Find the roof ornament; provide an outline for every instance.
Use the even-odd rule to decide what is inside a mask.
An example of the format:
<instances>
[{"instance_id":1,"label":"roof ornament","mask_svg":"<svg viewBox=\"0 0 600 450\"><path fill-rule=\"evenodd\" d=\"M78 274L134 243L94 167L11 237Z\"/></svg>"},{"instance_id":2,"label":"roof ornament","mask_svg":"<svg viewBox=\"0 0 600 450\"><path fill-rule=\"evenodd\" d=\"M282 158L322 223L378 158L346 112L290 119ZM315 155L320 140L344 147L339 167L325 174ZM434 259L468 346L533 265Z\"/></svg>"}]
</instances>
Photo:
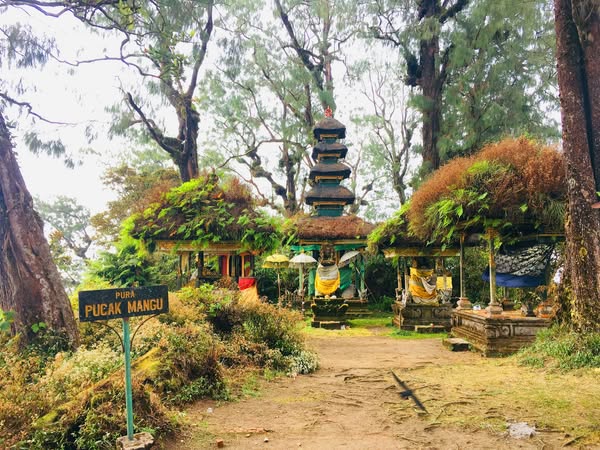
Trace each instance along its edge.
<instances>
[{"instance_id":1,"label":"roof ornament","mask_svg":"<svg viewBox=\"0 0 600 450\"><path fill-rule=\"evenodd\" d=\"M326 117L333 118L333 112L332 110L328 105L324 112Z\"/></svg>"}]
</instances>

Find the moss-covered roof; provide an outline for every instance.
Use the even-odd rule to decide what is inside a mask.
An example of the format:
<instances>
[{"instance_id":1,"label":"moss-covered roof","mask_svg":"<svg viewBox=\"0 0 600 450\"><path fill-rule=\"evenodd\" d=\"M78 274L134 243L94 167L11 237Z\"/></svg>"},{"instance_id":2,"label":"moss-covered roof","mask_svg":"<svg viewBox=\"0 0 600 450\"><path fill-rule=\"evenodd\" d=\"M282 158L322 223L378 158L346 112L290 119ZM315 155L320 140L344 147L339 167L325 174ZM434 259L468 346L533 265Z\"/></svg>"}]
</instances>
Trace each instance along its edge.
<instances>
[{"instance_id":1,"label":"moss-covered roof","mask_svg":"<svg viewBox=\"0 0 600 450\"><path fill-rule=\"evenodd\" d=\"M200 247L219 242L239 242L242 250L270 250L280 245L280 220L269 216L262 212L247 186L234 177L223 181L214 173L209 173L176 187L165 193L158 202L154 203L141 214L133 216L129 233L135 238L145 241L150 249L157 240L191 241Z\"/></svg>"},{"instance_id":2,"label":"moss-covered roof","mask_svg":"<svg viewBox=\"0 0 600 450\"><path fill-rule=\"evenodd\" d=\"M493 228L505 236L516 237L533 233L561 233L564 225L566 189L564 174L564 163L562 155L556 148L540 145L526 138L504 140L484 147L478 154L468 158L456 158L432 174L413 195L409 203L391 219L379 227L370 238L370 244L380 247L397 246L402 242L410 245L414 242L445 244L456 243L459 233L479 233L488 228Z\"/></svg>"}]
</instances>

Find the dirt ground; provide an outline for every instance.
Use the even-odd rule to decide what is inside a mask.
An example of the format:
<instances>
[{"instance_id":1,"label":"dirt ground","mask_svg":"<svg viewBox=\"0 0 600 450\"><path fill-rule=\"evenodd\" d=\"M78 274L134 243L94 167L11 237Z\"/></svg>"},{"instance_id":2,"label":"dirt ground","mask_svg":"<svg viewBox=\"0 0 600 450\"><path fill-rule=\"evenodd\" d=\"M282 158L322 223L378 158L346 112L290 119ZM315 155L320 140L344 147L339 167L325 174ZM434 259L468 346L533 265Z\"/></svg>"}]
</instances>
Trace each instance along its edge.
<instances>
[{"instance_id":1,"label":"dirt ground","mask_svg":"<svg viewBox=\"0 0 600 450\"><path fill-rule=\"evenodd\" d=\"M531 411L500 411L486 403L493 393L463 392L449 382L455 377L467 377L462 368L482 364L483 358L474 352L451 352L443 346L440 339L402 340L380 335L346 337L342 335L335 338L309 337L309 346L319 354L320 369L314 374L260 382L259 393L235 402L200 401L187 410L187 426L174 440L162 444L166 450L185 450L217 448L217 440L223 440L224 448L237 449L378 449L549 449L567 446L577 447L577 439L557 429L537 429L534 437L512 438L506 430L507 423L533 421L525 416ZM422 412L411 399L402 399L400 386L393 378L392 371L411 388L427 410ZM475 412L500 425L484 427L479 420L472 426L459 419ZM440 376L433 380L418 374L427 372L448 373L448 377ZM468 406L471 412L461 411L461 405ZM460 369L447 372L452 367Z\"/></svg>"}]
</instances>

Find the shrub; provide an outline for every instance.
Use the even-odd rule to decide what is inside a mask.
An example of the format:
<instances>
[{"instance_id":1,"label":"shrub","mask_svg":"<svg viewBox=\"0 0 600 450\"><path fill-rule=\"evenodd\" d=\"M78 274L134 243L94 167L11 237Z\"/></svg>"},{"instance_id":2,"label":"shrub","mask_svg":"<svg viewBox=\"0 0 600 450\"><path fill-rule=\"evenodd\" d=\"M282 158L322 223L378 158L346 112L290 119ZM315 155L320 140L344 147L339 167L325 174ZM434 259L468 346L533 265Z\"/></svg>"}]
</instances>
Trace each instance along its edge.
<instances>
[{"instance_id":1,"label":"shrub","mask_svg":"<svg viewBox=\"0 0 600 450\"><path fill-rule=\"evenodd\" d=\"M530 346L523 349L516 355L521 364L564 370L570 370L582 368L600 368L600 333L579 333L562 326L556 325L548 329L540 331L536 337L536 341Z\"/></svg>"},{"instance_id":2,"label":"shrub","mask_svg":"<svg viewBox=\"0 0 600 450\"><path fill-rule=\"evenodd\" d=\"M205 286L183 289L180 295L170 295L170 312L157 318L138 317L129 320L135 337L133 348L133 399L136 431L151 430L155 435L172 432L175 426L173 406L205 397L224 399L230 398L229 388L224 378L223 366L258 368L293 374L310 372L317 367L316 355L304 350L299 327L300 315L268 304L239 304L239 292ZM101 449L114 448L115 440L126 433L123 358L119 340L109 328L81 323L83 344L77 352L50 353L60 348L53 344L32 346L25 352L19 350L19 342L5 334L0 335L0 448L55 449Z\"/></svg>"}]
</instances>

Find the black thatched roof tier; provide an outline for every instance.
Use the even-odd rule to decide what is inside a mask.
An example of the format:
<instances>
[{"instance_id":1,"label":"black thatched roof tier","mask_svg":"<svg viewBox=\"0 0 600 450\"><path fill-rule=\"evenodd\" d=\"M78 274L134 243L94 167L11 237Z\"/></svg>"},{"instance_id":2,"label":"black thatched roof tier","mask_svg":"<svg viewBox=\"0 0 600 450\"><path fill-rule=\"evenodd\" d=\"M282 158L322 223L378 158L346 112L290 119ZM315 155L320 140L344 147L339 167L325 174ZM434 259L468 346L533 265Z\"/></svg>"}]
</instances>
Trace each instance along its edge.
<instances>
[{"instance_id":1,"label":"black thatched roof tier","mask_svg":"<svg viewBox=\"0 0 600 450\"><path fill-rule=\"evenodd\" d=\"M318 177L337 176L341 177L345 179L349 177L351 173L350 167L343 163L318 163L311 169L309 178L314 181Z\"/></svg>"},{"instance_id":2,"label":"black thatched roof tier","mask_svg":"<svg viewBox=\"0 0 600 450\"><path fill-rule=\"evenodd\" d=\"M331 184L318 184L309 191L306 195L305 200L308 205L312 205L316 202L337 202L345 204L350 204L354 202L355 198L354 194L348 189L342 186Z\"/></svg>"},{"instance_id":3,"label":"black thatched roof tier","mask_svg":"<svg viewBox=\"0 0 600 450\"><path fill-rule=\"evenodd\" d=\"M340 159L344 159L349 149L343 144L337 142L335 143L331 143L319 142L313 147L312 158L314 161L318 161L320 157L326 156L335 157Z\"/></svg>"},{"instance_id":4,"label":"black thatched roof tier","mask_svg":"<svg viewBox=\"0 0 600 450\"><path fill-rule=\"evenodd\" d=\"M321 141L323 137L327 137L331 135L335 135L336 139L344 139L345 135L346 127L340 122L332 117L326 117L320 121L316 124L313 130L314 137L319 141Z\"/></svg>"},{"instance_id":5,"label":"black thatched roof tier","mask_svg":"<svg viewBox=\"0 0 600 450\"><path fill-rule=\"evenodd\" d=\"M356 216L327 217L322 217L314 216L297 218L295 222L298 239L302 241L329 240L364 240L374 228L374 225Z\"/></svg>"}]
</instances>

